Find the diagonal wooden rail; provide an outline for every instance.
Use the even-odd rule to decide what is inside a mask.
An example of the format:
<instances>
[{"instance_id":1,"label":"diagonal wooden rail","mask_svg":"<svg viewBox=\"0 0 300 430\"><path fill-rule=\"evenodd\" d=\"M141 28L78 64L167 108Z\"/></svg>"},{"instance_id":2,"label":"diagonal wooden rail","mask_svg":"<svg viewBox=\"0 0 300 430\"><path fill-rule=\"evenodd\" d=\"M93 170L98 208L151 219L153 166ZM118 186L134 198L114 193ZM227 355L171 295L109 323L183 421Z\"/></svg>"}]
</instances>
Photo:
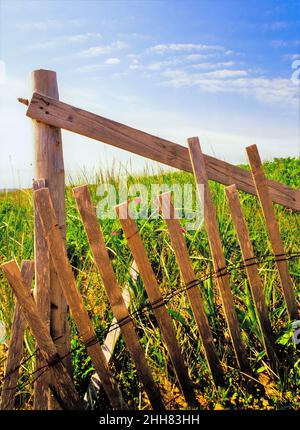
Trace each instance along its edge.
<instances>
[{"instance_id":1,"label":"diagonal wooden rail","mask_svg":"<svg viewBox=\"0 0 300 430\"><path fill-rule=\"evenodd\" d=\"M65 103L35 91L32 96L27 112L27 116L52 126L68 130L142 156L179 169L192 172L192 168L187 148L172 142L122 124ZM210 156L204 155L208 179L227 185L236 184L237 188L253 195L257 194L250 172L228 163ZM275 202L300 212L300 191L269 179L267 182L271 198Z\"/></svg>"},{"instance_id":2,"label":"diagonal wooden rail","mask_svg":"<svg viewBox=\"0 0 300 430\"><path fill-rule=\"evenodd\" d=\"M150 369L147 363L144 352L138 339L132 319L129 314L118 284L115 275L106 247L103 235L97 220L95 209L93 206L87 186L82 186L73 189L77 204L95 261L100 274L114 314L119 324L127 346L150 401L153 409L164 409L164 405L158 388L155 383Z\"/></svg>"}]
</instances>

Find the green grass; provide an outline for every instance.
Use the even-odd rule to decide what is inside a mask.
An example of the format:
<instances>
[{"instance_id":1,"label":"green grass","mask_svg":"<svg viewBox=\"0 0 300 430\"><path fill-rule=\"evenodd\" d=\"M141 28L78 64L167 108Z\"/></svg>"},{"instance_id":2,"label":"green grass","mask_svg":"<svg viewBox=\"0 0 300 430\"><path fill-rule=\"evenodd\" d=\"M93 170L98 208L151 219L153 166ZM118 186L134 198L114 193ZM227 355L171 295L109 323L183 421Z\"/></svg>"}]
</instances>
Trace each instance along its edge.
<instances>
[{"instance_id":1,"label":"green grass","mask_svg":"<svg viewBox=\"0 0 300 430\"><path fill-rule=\"evenodd\" d=\"M288 336L281 337L290 330L277 273L273 262L267 261L259 265L259 272L264 284L265 295L274 332L281 342L278 346L282 364L280 375L274 374L270 369L263 350L257 321L244 269L236 269L230 275L236 308L248 354L256 381L254 389L249 390L247 379L237 370L227 328L223 316L218 292L210 278L201 285L206 311L212 328L218 351L226 371L226 387L217 390L213 387L202 351L198 333L186 294L177 294L167 305L173 319L179 341L202 407L206 409L237 408L299 408L300 361ZM75 205L71 186L66 189L68 255L76 273L78 286L100 339L104 339L113 317L100 279L94 264L80 217ZM0 195L0 264L15 257L20 264L23 259L33 259L33 220L32 191L26 190ZM167 401L172 408L185 407L185 403L179 393L165 347L152 312L137 317L135 323L149 363ZM175 291L182 283L165 223L162 219L138 220L138 225L151 263L164 294ZM131 282L133 295L132 310L148 304L147 298L140 278L135 284L130 281L129 271L132 258L118 220L104 220L101 224L114 268L120 285ZM149 406L122 338L117 345L111 366L126 399L132 407L148 408ZM241 262L241 255L226 199L223 186L211 182L211 188L216 206L221 238L227 263L235 265ZM256 197L240 192L243 209L256 255L262 256L271 252L262 214ZM205 228L185 235L191 259L196 272L200 277L213 271ZM274 205L286 252L300 252L300 216L286 208ZM300 188L300 159L287 158L264 163L265 175L288 185ZM75 382L80 394L84 392L93 369L91 362L80 342L72 320L72 345L77 351L72 355ZM144 175L129 177L129 183L141 182L149 188L155 183L179 184L193 183L192 175L182 172L161 172L155 176L146 171ZM1 271L0 276L0 320L4 321L9 333L14 307L14 297ZM22 388L18 391L17 402L19 408L32 408L32 386L26 383L35 366L33 358L22 366L20 381ZM300 290L300 264L298 259L289 261L289 269L294 281L298 301ZM106 181L118 185L118 174L113 172L106 173L100 172L96 180L97 185ZM26 334L25 355L34 352L34 342L28 330ZM7 353L7 344L0 346L0 378L3 374L3 360ZM89 185L92 198L96 204L96 185ZM73 183L79 184L90 182L84 175ZM98 406L106 406L101 398ZM187 220L182 220L183 227Z\"/></svg>"}]
</instances>

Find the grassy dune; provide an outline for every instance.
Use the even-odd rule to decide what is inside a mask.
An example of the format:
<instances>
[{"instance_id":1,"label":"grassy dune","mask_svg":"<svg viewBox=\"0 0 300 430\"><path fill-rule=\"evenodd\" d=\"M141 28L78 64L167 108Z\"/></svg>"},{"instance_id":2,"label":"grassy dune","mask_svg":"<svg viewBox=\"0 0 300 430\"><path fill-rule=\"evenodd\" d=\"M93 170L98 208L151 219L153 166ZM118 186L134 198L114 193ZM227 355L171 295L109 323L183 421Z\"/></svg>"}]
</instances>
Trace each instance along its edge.
<instances>
[{"instance_id":1,"label":"grassy dune","mask_svg":"<svg viewBox=\"0 0 300 430\"><path fill-rule=\"evenodd\" d=\"M257 319L244 269L233 270L230 276L236 308L256 381L254 389L250 392L247 387L247 381L236 369L235 361L222 311L219 294L211 279L204 282L201 287L209 320L226 373L226 387L218 390L213 388L201 348L201 343L186 294L175 295L168 305L189 370L196 387L199 401L203 409L244 408L299 408L300 360L290 339L291 332L276 270L273 262L267 261L259 265L260 275L264 283L266 301L269 308L271 323L277 339L283 369L279 375L272 372L264 355ZM112 319L112 313L92 258L80 217L77 211L70 186L66 189L67 212L67 232L68 254L76 275L78 285L100 339L104 339ZM24 190L0 195L0 263L15 258L19 261L33 258L33 222L32 191ZM164 221L160 219L138 220L139 227L149 257L163 293L174 291L182 284L173 251ZM174 383L174 376L152 312L136 318L136 326L150 365L170 408L185 407L185 403ZM101 221L107 247L120 285L131 282L133 295L132 310L148 303L141 280L133 284L129 275L131 255L118 220ZM121 338L117 345L112 363L112 368L126 398L133 407L148 408L149 404L138 380L137 375ZM229 212L223 186L211 183L226 261L234 265L241 262L241 254ZM262 215L256 198L247 194L239 193L256 255L262 256L271 252ZM206 233L203 228L192 233L188 231L185 235L193 265L198 275L209 274L213 271ZM286 252L300 252L300 216L288 209L275 205ZM268 177L298 188L300 184L300 159L279 159L263 164ZM72 321L72 346L77 348L73 355L74 376L78 390L83 393L93 370L90 360L81 346ZM192 175L182 172L162 172L158 175L131 176L128 180L133 183L141 182L150 189L152 183L182 184L193 183ZM30 359L22 367L17 401L19 408L32 408L32 391L29 374L34 370L34 360ZM0 276L0 318L5 324L9 334L14 305L14 297L1 271ZM298 302L300 295L300 271L299 258L288 262L295 286ZM118 185L118 175L113 173L99 174L96 183L107 181ZM25 355L34 352L34 341L28 331L25 340ZM3 374L4 361L7 351L7 343L0 345L0 379ZM96 185L89 185L93 201L97 202ZM82 177L76 183L85 183L87 178ZM106 406L99 400L99 406Z\"/></svg>"}]
</instances>

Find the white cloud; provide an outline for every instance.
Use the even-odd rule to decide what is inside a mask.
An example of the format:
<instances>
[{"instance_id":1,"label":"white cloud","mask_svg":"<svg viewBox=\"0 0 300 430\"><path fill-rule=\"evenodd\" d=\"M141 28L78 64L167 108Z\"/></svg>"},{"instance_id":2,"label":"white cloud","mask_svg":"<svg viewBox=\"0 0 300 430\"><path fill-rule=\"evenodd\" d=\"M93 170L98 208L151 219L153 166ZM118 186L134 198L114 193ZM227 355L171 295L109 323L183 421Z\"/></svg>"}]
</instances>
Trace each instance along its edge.
<instances>
[{"instance_id":1,"label":"white cloud","mask_svg":"<svg viewBox=\"0 0 300 430\"><path fill-rule=\"evenodd\" d=\"M120 59L116 57L112 58L109 58L105 60L105 64L112 65L114 65L120 63Z\"/></svg>"},{"instance_id":2,"label":"white cloud","mask_svg":"<svg viewBox=\"0 0 300 430\"><path fill-rule=\"evenodd\" d=\"M86 20L80 19L63 20L51 19L47 19L49 20L37 21L30 21L18 22L16 25L17 28L23 30L31 30L46 31L60 28L71 27L78 27L86 23Z\"/></svg>"},{"instance_id":3,"label":"white cloud","mask_svg":"<svg viewBox=\"0 0 300 430\"><path fill-rule=\"evenodd\" d=\"M195 51L216 50L224 50L223 46L217 45L193 44L192 43L184 44L177 44L171 43L173 44L160 44L150 47L150 51L161 54L168 52L177 51L177 52L184 51Z\"/></svg>"},{"instance_id":4,"label":"white cloud","mask_svg":"<svg viewBox=\"0 0 300 430\"><path fill-rule=\"evenodd\" d=\"M239 77L243 76L247 76L248 72L244 70L235 70L221 69L223 70L218 70L211 72L210 72L203 74L203 76L211 78L221 79L228 78Z\"/></svg>"},{"instance_id":5,"label":"white cloud","mask_svg":"<svg viewBox=\"0 0 300 430\"><path fill-rule=\"evenodd\" d=\"M129 47L129 45L122 41L117 41L107 45L102 45L91 47L87 49L80 51L76 54L76 56L84 58L90 58L105 54L108 54L116 50L120 50L125 49Z\"/></svg>"},{"instance_id":6,"label":"white cloud","mask_svg":"<svg viewBox=\"0 0 300 430\"><path fill-rule=\"evenodd\" d=\"M44 50L50 48L55 48L62 45L82 43L87 41L91 39L101 39L102 35L99 33L92 33L88 32L88 33L77 34L68 36L64 36L56 37L45 42L41 42L30 45L25 49L28 50Z\"/></svg>"},{"instance_id":7,"label":"white cloud","mask_svg":"<svg viewBox=\"0 0 300 430\"><path fill-rule=\"evenodd\" d=\"M284 57L282 58L289 60L293 60L291 61L295 60L300 59L300 54L298 53L296 54L288 54L284 55Z\"/></svg>"},{"instance_id":8,"label":"white cloud","mask_svg":"<svg viewBox=\"0 0 300 430\"><path fill-rule=\"evenodd\" d=\"M195 61L199 60L204 59L215 56L216 55L211 53L209 54L192 54L186 55L185 59L188 61Z\"/></svg>"},{"instance_id":9,"label":"white cloud","mask_svg":"<svg viewBox=\"0 0 300 430\"><path fill-rule=\"evenodd\" d=\"M271 46L272 46L275 48L291 47L296 47L300 46L300 40L296 39L297 40L284 40L280 39L278 40L273 40L270 42Z\"/></svg>"},{"instance_id":10,"label":"white cloud","mask_svg":"<svg viewBox=\"0 0 300 430\"><path fill-rule=\"evenodd\" d=\"M204 92L219 93L236 93L248 97L253 97L261 102L273 104L281 106L289 106L294 108L298 108L299 99L298 86L293 83L290 79L278 78L272 78L243 76L245 71L234 71L222 70L206 73L188 73L182 70L174 70L164 72L165 79L162 84L170 85L177 87L185 87L183 86L195 87ZM230 76L227 72L231 72Z\"/></svg>"},{"instance_id":11,"label":"white cloud","mask_svg":"<svg viewBox=\"0 0 300 430\"><path fill-rule=\"evenodd\" d=\"M193 64L191 67L195 69L217 69L221 67L230 67L234 66L235 63L232 61L228 61L226 62L208 63L209 62Z\"/></svg>"},{"instance_id":12,"label":"white cloud","mask_svg":"<svg viewBox=\"0 0 300 430\"><path fill-rule=\"evenodd\" d=\"M0 85L4 85L6 82L6 65L4 61L0 60Z\"/></svg>"},{"instance_id":13,"label":"white cloud","mask_svg":"<svg viewBox=\"0 0 300 430\"><path fill-rule=\"evenodd\" d=\"M270 30L273 31L280 30L288 27L288 23L284 21L276 21L272 22L266 23L262 25L262 29L266 31Z\"/></svg>"}]
</instances>

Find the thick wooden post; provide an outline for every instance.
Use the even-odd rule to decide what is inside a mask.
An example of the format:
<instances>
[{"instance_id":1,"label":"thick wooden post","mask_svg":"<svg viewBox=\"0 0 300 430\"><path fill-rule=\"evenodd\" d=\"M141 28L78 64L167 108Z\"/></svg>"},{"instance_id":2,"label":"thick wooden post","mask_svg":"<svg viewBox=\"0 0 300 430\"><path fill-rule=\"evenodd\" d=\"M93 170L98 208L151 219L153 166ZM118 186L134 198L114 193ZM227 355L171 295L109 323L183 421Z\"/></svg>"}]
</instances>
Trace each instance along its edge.
<instances>
[{"instance_id":1,"label":"thick wooden post","mask_svg":"<svg viewBox=\"0 0 300 430\"><path fill-rule=\"evenodd\" d=\"M65 198L64 193L65 179L61 133L61 129L50 126L33 119L34 160L35 176L36 179L44 178L48 186L56 215L62 236L65 240ZM36 270L46 266L44 273L48 270L50 274L50 331L58 352L62 356L66 356L69 350L69 333L67 318L67 305L55 271L52 264L49 259L49 255L44 246L43 232L37 220L35 230L36 256L35 254ZM59 98L56 74L54 71L42 70L34 70L31 75L32 92L38 91L55 99ZM35 291L37 303L46 303L47 299L44 296L48 294L49 287L44 281L46 276L41 277L36 273L37 282ZM46 409L46 396L42 396L38 401L40 409ZM70 373L71 371L71 361L69 356L63 361ZM45 108L47 111L47 103L45 103Z\"/></svg>"}]
</instances>

